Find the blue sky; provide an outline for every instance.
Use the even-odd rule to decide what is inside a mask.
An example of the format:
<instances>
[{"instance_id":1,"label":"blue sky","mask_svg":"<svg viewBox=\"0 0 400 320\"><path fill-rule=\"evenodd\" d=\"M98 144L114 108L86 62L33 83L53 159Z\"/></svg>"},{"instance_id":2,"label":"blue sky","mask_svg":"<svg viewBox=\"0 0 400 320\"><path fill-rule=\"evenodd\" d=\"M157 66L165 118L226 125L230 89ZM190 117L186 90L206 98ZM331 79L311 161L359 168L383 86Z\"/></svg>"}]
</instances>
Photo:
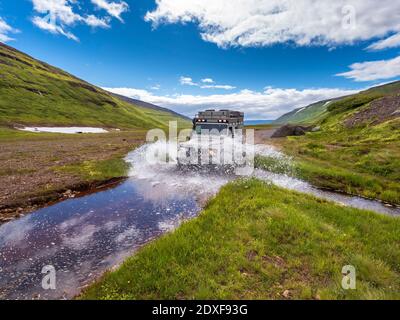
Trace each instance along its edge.
<instances>
[{"instance_id":1,"label":"blue sky","mask_svg":"<svg viewBox=\"0 0 400 320\"><path fill-rule=\"evenodd\" d=\"M116 0L25 0L8 1L0 0L0 40L37 58L59 67L89 82L116 92L168 107L190 116L200 109L212 107L229 107L245 111L250 119L273 119L286 112L319 100L332 98L396 79L400 76L400 5L392 1L372 1L340 0L332 4L322 0L320 5L310 6L311 0L284 1L268 0L157 0L120 1Z\"/></svg>"}]
</instances>

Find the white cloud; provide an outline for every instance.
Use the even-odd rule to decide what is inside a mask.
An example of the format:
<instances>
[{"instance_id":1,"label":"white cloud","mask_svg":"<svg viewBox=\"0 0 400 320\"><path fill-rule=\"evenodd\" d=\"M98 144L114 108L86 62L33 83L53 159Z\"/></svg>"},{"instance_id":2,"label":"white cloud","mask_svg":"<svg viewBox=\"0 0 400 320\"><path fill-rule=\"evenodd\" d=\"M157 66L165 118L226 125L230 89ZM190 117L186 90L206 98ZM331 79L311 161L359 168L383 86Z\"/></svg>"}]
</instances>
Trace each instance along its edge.
<instances>
[{"instance_id":1,"label":"white cloud","mask_svg":"<svg viewBox=\"0 0 400 320\"><path fill-rule=\"evenodd\" d=\"M181 86L182 85L197 86L198 86L198 84L193 82L193 79L189 77L181 76L179 81L180 81Z\"/></svg>"},{"instance_id":2,"label":"white cloud","mask_svg":"<svg viewBox=\"0 0 400 320\"><path fill-rule=\"evenodd\" d=\"M80 15L73 12L72 5L75 1L67 0L32 0L34 8L36 12L49 15L48 20L57 20L66 25L71 25L83 19Z\"/></svg>"},{"instance_id":3,"label":"white cloud","mask_svg":"<svg viewBox=\"0 0 400 320\"><path fill-rule=\"evenodd\" d=\"M210 78L205 78L200 80L202 81L200 82L205 83L214 83L214 80Z\"/></svg>"},{"instance_id":4,"label":"white cloud","mask_svg":"<svg viewBox=\"0 0 400 320\"><path fill-rule=\"evenodd\" d=\"M151 22L155 26L162 24L187 23L192 22L198 24L203 39L222 47L231 46L266 46L281 43L291 42L301 46L314 45L326 45L332 47L343 44L352 44L356 41L382 38L391 33L400 31L400 1L386 0L347 0L325 1L303 0L163 0L156 0L157 6L155 10L146 14L145 20Z\"/></svg>"},{"instance_id":5,"label":"white cloud","mask_svg":"<svg viewBox=\"0 0 400 320\"><path fill-rule=\"evenodd\" d=\"M93 28L109 28L110 17L100 18L93 14L80 14L75 11L80 9L78 1L74 0L32 0L34 11L39 14L43 14L43 16L34 16L31 21L38 27L54 34L61 34L72 40L78 41L78 38L66 29L78 23L85 24ZM125 6L126 4L109 3L105 1L99 1L95 5L99 7L106 4L109 6L107 12L112 16L114 16L121 20L120 15L116 15L118 6Z\"/></svg>"},{"instance_id":6,"label":"white cloud","mask_svg":"<svg viewBox=\"0 0 400 320\"><path fill-rule=\"evenodd\" d=\"M203 79L201 81L202 85L196 82L195 83L191 77L189 77L181 76L179 81L180 81L181 86L182 85L196 86L202 89L215 89L232 90L236 88L236 87L230 85L226 85L212 84L215 83L213 79L209 78ZM207 84L203 84L205 83L207 83Z\"/></svg>"},{"instance_id":7,"label":"white cloud","mask_svg":"<svg viewBox=\"0 0 400 320\"><path fill-rule=\"evenodd\" d=\"M149 88L152 90L160 90L161 86L160 84L156 84L152 86Z\"/></svg>"},{"instance_id":8,"label":"white cloud","mask_svg":"<svg viewBox=\"0 0 400 320\"><path fill-rule=\"evenodd\" d=\"M229 85L203 85L201 86L200 87L200 88L205 89L218 89L231 90L236 89L236 87Z\"/></svg>"},{"instance_id":9,"label":"white cloud","mask_svg":"<svg viewBox=\"0 0 400 320\"><path fill-rule=\"evenodd\" d=\"M110 15L116 18L122 22L124 20L121 18L121 14L129 10L129 5L125 2L111 2L104 0L91 0L92 3L98 7L107 11L109 15Z\"/></svg>"},{"instance_id":10,"label":"white cloud","mask_svg":"<svg viewBox=\"0 0 400 320\"><path fill-rule=\"evenodd\" d=\"M33 24L34 24L41 29L49 32L55 34L60 34L65 36L69 39L71 39L75 41L79 41L79 39L73 34L64 30L61 26L51 23L45 18L42 18L37 16L32 19Z\"/></svg>"},{"instance_id":11,"label":"white cloud","mask_svg":"<svg viewBox=\"0 0 400 320\"><path fill-rule=\"evenodd\" d=\"M368 47L368 49L373 50L381 50L391 48L400 47L400 33L399 33L397 34L396 34L387 38L374 43Z\"/></svg>"},{"instance_id":12,"label":"white cloud","mask_svg":"<svg viewBox=\"0 0 400 320\"><path fill-rule=\"evenodd\" d=\"M351 71L346 72L337 74L337 76L341 76L361 82L362 81L370 81L395 78L395 77L400 76L400 56L396 57L396 58L388 60L371 61L359 63L355 63L350 66Z\"/></svg>"},{"instance_id":13,"label":"white cloud","mask_svg":"<svg viewBox=\"0 0 400 320\"><path fill-rule=\"evenodd\" d=\"M16 33L19 31L13 28L4 21L3 18L0 17L0 42L6 42L14 40L14 39L9 36L10 33Z\"/></svg>"},{"instance_id":14,"label":"white cloud","mask_svg":"<svg viewBox=\"0 0 400 320\"><path fill-rule=\"evenodd\" d=\"M88 15L85 19L86 24L92 27L110 28L109 22L109 19L106 18L102 19L97 17L93 15Z\"/></svg>"},{"instance_id":15,"label":"white cloud","mask_svg":"<svg viewBox=\"0 0 400 320\"><path fill-rule=\"evenodd\" d=\"M245 111L247 119L274 119L285 113L297 108L306 106L314 102L331 99L337 97L356 93L358 91L326 88L301 90L273 88L268 87L263 92L259 92L248 90L243 90L235 93L225 94L203 95L188 95L182 94L162 96L154 94L146 90L131 88L103 88L106 90L122 95L152 103L160 106L169 108L173 110L191 117L200 110L209 108L230 109L235 109Z\"/></svg>"}]
</instances>

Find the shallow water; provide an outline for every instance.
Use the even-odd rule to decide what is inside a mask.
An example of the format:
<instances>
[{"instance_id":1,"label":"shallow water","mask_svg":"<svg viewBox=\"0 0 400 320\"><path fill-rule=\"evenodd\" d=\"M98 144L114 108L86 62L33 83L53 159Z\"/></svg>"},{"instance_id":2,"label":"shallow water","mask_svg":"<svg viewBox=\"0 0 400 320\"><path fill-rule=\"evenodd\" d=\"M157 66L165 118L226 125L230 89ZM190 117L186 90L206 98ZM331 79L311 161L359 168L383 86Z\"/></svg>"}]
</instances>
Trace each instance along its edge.
<instances>
[{"instance_id":1,"label":"shallow water","mask_svg":"<svg viewBox=\"0 0 400 320\"><path fill-rule=\"evenodd\" d=\"M29 299L34 298L51 299L70 298L77 294L83 286L92 281L107 269L120 263L140 246L163 233L173 229L182 221L193 217L198 213L199 207L194 197L176 195L172 196L154 188L150 182L129 180L115 188L80 198L67 200L47 208L42 209L21 219L0 226L0 298L15 299ZM56 271L56 290L42 290L41 283L43 276L41 269L47 265L53 265Z\"/></svg>"},{"instance_id":2,"label":"shallow water","mask_svg":"<svg viewBox=\"0 0 400 320\"><path fill-rule=\"evenodd\" d=\"M380 202L359 197L346 195L319 189L314 187L308 183L298 179L285 175L276 174L255 169L254 176L262 180L269 181L278 186L291 190L309 194L317 197L335 202L341 205L361 209L373 211L384 214L400 217L400 208L397 207L387 206Z\"/></svg>"},{"instance_id":3,"label":"shallow water","mask_svg":"<svg viewBox=\"0 0 400 320\"><path fill-rule=\"evenodd\" d=\"M175 164L150 164L145 160L147 155L158 148L157 144L143 146L127 155L126 161L132 165L131 178L117 187L79 198L67 200L40 210L20 219L0 226L0 299L53 299L70 298L79 293L83 287L94 280L106 270L117 265L145 243L178 226L183 220L194 218L201 209L199 204L216 193L223 185L237 177L224 171L208 172L194 170L180 171ZM302 181L283 175L275 174L255 169L250 175L286 188L311 194L347 205L393 215L400 214L400 209L387 208L378 202L365 200L357 197L349 197L319 190ZM45 290L40 286L43 277L42 268L47 265L53 265L56 271L56 290ZM289 160L270 146L255 146L256 153L279 158L283 161Z\"/></svg>"}]
</instances>

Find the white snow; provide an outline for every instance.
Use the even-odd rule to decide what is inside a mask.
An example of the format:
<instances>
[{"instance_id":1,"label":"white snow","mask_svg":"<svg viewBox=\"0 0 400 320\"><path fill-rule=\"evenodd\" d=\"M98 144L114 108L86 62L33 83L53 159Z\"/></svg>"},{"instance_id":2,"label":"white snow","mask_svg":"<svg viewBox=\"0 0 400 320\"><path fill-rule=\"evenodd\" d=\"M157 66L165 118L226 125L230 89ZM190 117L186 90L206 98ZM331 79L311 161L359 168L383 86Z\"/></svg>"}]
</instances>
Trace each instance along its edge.
<instances>
[{"instance_id":1,"label":"white snow","mask_svg":"<svg viewBox=\"0 0 400 320\"><path fill-rule=\"evenodd\" d=\"M328 101L322 106L324 107L330 104L332 101Z\"/></svg>"},{"instance_id":2,"label":"white snow","mask_svg":"<svg viewBox=\"0 0 400 320\"><path fill-rule=\"evenodd\" d=\"M304 107L300 109L295 113L296 114L306 109L308 107Z\"/></svg>"},{"instance_id":3,"label":"white snow","mask_svg":"<svg viewBox=\"0 0 400 320\"><path fill-rule=\"evenodd\" d=\"M90 127L25 127L23 128L16 128L19 130L33 132L38 132L59 133L72 134L83 133L104 133L108 132L108 131L102 128Z\"/></svg>"}]
</instances>

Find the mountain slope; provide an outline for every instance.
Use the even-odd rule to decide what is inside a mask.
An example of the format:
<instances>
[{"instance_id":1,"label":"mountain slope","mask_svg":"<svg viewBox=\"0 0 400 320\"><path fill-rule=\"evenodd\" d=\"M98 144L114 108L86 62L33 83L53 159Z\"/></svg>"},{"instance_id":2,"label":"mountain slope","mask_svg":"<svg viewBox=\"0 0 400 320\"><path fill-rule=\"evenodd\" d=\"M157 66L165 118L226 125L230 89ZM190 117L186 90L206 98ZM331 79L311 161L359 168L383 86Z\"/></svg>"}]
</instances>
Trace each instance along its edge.
<instances>
[{"instance_id":1,"label":"mountain slope","mask_svg":"<svg viewBox=\"0 0 400 320\"><path fill-rule=\"evenodd\" d=\"M186 118L167 109L148 108L144 104L140 105L129 103L103 90L46 63L37 60L11 47L0 43L0 125L12 126L16 124L43 125L77 125L125 128L141 128L146 129L156 127L166 127L168 120L178 120L179 124L185 126L189 123Z\"/></svg>"},{"instance_id":2,"label":"mountain slope","mask_svg":"<svg viewBox=\"0 0 400 320\"><path fill-rule=\"evenodd\" d=\"M324 100L326 101L321 101L310 105L306 107L296 109L282 116L273 122L276 124L295 123L303 123L309 121L309 119L315 119L323 115L326 111L327 107L331 102L331 100Z\"/></svg>"},{"instance_id":3,"label":"mountain slope","mask_svg":"<svg viewBox=\"0 0 400 320\"><path fill-rule=\"evenodd\" d=\"M370 89L348 97L338 99L328 104L314 104L319 111L324 106L324 111L317 116L304 117L302 121L316 125L321 129L301 137L290 137L282 142L285 151L297 160L300 177L320 187L338 190L371 198L377 198L389 203L400 205L400 81ZM288 115L285 121L291 122L296 120L295 115Z\"/></svg>"},{"instance_id":4,"label":"mountain slope","mask_svg":"<svg viewBox=\"0 0 400 320\"><path fill-rule=\"evenodd\" d=\"M164 112L168 112L179 117L181 117L188 120L188 121L192 121L191 120L190 118L173 111L166 108L155 105L150 103L120 95L119 94L111 93L114 96L124 101L133 105L145 108Z\"/></svg>"},{"instance_id":5,"label":"mountain slope","mask_svg":"<svg viewBox=\"0 0 400 320\"><path fill-rule=\"evenodd\" d=\"M351 96L340 97L334 99L321 101L312 104L305 107L296 109L290 112L285 114L273 122L276 124L283 124L287 123L298 124L306 124L315 123L327 116L327 111L328 107L336 102L342 101L346 103L346 99L350 99L353 97L357 97L361 98L369 96L372 96L372 98L379 98L384 96L393 94L400 90L400 81L391 83L375 87Z\"/></svg>"}]
</instances>

